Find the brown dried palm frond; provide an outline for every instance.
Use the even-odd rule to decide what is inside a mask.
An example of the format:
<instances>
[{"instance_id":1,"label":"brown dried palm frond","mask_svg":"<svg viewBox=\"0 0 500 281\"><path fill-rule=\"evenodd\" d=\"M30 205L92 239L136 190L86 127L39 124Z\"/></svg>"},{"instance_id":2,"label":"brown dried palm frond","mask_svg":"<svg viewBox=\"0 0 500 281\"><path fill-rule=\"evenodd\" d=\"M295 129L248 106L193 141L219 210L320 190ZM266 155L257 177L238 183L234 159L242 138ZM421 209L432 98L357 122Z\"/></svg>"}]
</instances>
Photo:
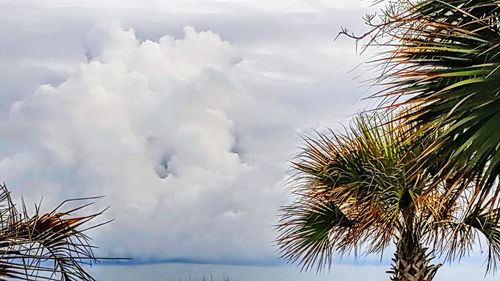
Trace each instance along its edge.
<instances>
[{"instance_id":1,"label":"brown dried palm frond","mask_svg":"<svg viewBox=\"0 0 500 281\"><path fill-rule=\"evenodd\" d=\"M39 205L35 207L35 213L30 216L23 202L22 210L17 209L5 184L0 187L0 280L14 279L25 280L58 280L62 281L81 280L96 280L85 270L84 265L89 265L98 261L93 252L94 247L90 243L90 238L85 233L89 230L102 224L89 225L90 222L103 213L103 211L85 216L73 216L79 211L93 204L93 201L65 211L59 210L71 202L87 202L97 198L83 198L65 201L48 213L40 213Z\"/></svg>"}]
</instances>

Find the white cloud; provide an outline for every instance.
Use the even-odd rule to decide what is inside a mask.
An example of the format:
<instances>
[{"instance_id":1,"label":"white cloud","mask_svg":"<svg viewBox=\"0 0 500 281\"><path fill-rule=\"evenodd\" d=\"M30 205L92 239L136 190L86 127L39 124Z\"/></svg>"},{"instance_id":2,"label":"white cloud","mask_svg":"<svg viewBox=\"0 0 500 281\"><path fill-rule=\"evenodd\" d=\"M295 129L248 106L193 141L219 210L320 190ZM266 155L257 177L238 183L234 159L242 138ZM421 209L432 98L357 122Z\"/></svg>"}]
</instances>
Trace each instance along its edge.
<instances>
[{"instance_id":1,"label":"white cloud","mask_svg":"<svg viewBox=\"0 0 500 281\"><path fill-rule=\"evenodd\" d=\"M0 161L0 175L15 187L16 194L27 193L30 200L47 193L51 203L69 196L106 195L106 201L112 208L108 216L118 219L99 234L99 240L107 253L145 257L173 257L182 256L211 259L255 259L271 256L272 225L276 208L283 199L279 180L284 172L282 162L272 162L265 164L278 172L271 173L259 162L278 158L281 150L274 151L254 144L260 141L259 130L274 130L278 133L293 137L293 127L289 124L280 128L272 128L276 121L253 123L253 117L271 115L287 110L265 98L256 100L240 82L241 73L238 64L242 59L241 51L212 32L197 32L191 27L185 27L183 38L163 37L157 42L138 40L132 29L124 30L115 22L99 25L90 32L87 42L89 62L82 64L59 86L43 85L32 95L12 105L8 117L1 122L8 124L0 132L2 136L15 135L18 148Z\"/></svg>"},{"instance_id":2,"label":"white cloud","mask_svg":"<svg viewBox=\"0 0 500 281\"><path fill-rule=\"evenodd\" d=\"M325 126L337 126L339 119L347 119L359 106L353 101L360 97L356 82L346 72L358 63L351 40L332 42L340 25L359 18L363 12L357 7L342 7L341 1L284 1L278 2L220 1L150 1L147 5L135 1L95 2L54 1L43 3L33 1L21 4L1 3L7 17L0 18L0 54L0 138L0 179L12 187L14 194L35 203L43 195L46 207L66 198L91 195L107 195L100 205L111 205L108 216L117 220L96 232L96 242L106 254L122 256L260 260L277 257L272 246L277 210L286 197L281 181L287 170L287 161L294 155L299 138L295 132Z\"/></svg>"}]
</instances>

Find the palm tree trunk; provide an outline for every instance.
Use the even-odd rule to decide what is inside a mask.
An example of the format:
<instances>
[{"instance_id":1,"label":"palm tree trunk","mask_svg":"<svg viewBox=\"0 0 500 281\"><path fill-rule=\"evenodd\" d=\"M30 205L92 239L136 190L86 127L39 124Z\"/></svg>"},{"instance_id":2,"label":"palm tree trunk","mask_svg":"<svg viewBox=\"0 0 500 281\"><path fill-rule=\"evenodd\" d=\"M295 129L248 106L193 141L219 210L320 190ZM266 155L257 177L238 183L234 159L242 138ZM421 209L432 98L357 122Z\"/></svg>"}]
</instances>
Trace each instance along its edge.
<instances>
[{"instance_id":1,"label":"palm tree trunk","mask_svg":"<svg viewBox=\"0 0 500 281\"><path fill-rule=\"evenodd\" d=\"M422 247L415 234L404 234L402 238L398 242L391 270L386 272L391 274L391 281L431 281L434 277L441 264L433 265L429 262L433 259L426 251L427 249Z\"/></svg>"}]
</instances>

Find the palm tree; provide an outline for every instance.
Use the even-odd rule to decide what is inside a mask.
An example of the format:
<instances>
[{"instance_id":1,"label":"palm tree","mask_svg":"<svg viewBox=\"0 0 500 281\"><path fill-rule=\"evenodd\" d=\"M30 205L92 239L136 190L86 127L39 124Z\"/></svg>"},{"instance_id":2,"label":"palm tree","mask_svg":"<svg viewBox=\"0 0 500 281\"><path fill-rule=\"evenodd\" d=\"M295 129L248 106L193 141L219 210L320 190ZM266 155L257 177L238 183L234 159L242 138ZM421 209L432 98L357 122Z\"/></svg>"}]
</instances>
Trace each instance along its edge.
<instances>
[{"instance_id":1,"label":"palm tree","mask_svg":"<svg viewBox=\"0 0 500 281\"><path fill-rule=\"evenodd\" d=\"M305 271L314 268L321 270L331 265L334 254L354 254L383 253L396 246L391 271L391 281L431 281L440 265L430 263L434 257L439 257L446 261L457 260L468 254L479 238L488 246L487 271L494 269L500 257L500 209L492 209L477 205L474 212L464 212L464 206L475 205L478 191L475 185L469 184L463 189L454 189L454 182L447 179L433 180L434 171L442 166L442 159L437 159L417 176L411 175L415 158L434 142L433 137L418 138L419 131L386 117L375 115L362 115L354 120L353 126L341 133L318 134L317 138L305 138L306 146L292 163L294 173L288 184L294 197L293 202L282 208L280 223L277 227L279 233L277 244L284 258L290 262L300 264Z\"/></svg>"},{"instance_id":2,"label":"palm tree","mask_svg":"<svg viewBox=\"0 0 500 281\"><path fill-rule=\"evenodd\" d=\"M376 17L370 17L368 22L373 28L370 32L358 38L370 38L369 45L381 45L391 50L375 61L382 66L381 74L376 83L383 86L383 90L374 96L382 97L384 107L402 111L401 119L413 128L421 128L423 138L441 132L419 157L419 161L414 169L417 173L439 159L443 164L434 175L437 180L455 175L454 181L462 183L455 188L463 189L473 181L480 185L483 191L477 200L494 208L499 207L500 140L500 2L496 0L421 0L417 1L397 0L388 5L379 23L375 23ZM494 198L489 197L492 189L496 191Z\"/></svg>"},{"instance_id":3,"label":"palm tree","mask_svg":"<svg viewBox=\"0 0 500 281\"><path fill-rule=\"evenodd\" d=\"M60 210L63 206L72 201L91 200L96 198L85 198L65 201L50 212L42 214L38 205L35 209L35 214L29 215L26 207L23 202L21 211L16 207L6 186L4 184L0 186L0 280L58 280L62 281L85 280L96 280L85 270L84 266L98 261L93 252L94 246L89 244L90 239L84 232L103 224L87 226L89 222L101 214L100 212L85 216L73 216L74 213L92 204L92 202L64 211Z\"/></svg>"}]
</instances>

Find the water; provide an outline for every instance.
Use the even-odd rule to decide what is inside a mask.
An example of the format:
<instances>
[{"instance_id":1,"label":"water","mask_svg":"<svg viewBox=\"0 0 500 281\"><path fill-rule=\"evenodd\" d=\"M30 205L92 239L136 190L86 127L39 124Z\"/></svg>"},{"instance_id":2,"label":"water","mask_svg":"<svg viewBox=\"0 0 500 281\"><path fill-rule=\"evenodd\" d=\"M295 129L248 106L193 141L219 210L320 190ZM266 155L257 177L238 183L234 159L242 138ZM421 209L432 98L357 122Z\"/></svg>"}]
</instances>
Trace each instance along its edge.
<instances>
[{"instance_id":1,"label":"water","mask_svg":"<svg viewBox=\"0 0 500 281\"><path fill-rule=\"evenodd\" d=\"M110 281L168 281L177 280L182 281L191 279L191 281L200 280L204 277L212 277L216 280L223 280L224 276L228 276L233 281L350 281L355 280L388 281L388 276L385 272L389 266L383 265L334 265L330 273L317 275L313 272L300 273L296 267L292 266L245 266L223 265L195 264L177 264L169 263L167 264L125 265L102 265L94 266L91 270L94 274L97 280ZM437 274L435 281L447 281L451 280L458 281L480 280L489 281L498 280L498 276L489 275L484 279L484 269L481 264L463 264L461 265L444 265Z\"/></svg>"}]
</instances>

